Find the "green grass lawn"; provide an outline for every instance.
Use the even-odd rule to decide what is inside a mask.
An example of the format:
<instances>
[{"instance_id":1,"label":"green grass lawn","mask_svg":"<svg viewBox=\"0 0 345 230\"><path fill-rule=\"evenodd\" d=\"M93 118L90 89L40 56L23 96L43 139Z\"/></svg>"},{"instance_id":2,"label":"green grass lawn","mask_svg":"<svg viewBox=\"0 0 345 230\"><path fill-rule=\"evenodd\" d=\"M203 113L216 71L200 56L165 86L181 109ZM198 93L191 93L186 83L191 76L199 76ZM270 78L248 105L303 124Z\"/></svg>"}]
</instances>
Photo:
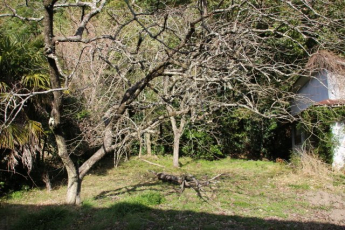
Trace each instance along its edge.
<instances>
[{"instance_id":1,"label":"green grass lawn","mask_svg":"<svg viewBox=\"0 0 345 230\"><path fill-rule=\"evenodd\" d=\"M319 176L315 173L305 173L288 165L265 161L253 161L226 159L215 161L197 161L187 158L181 158L181 168L176 169L172 167L172 159L167 157L146 159L164 166L164 168L149 164L136 158L122 164L117 168L111 167L111 159L105 159L85 177L82 187L82 194L83 204L79 207L67 206L63 204L65 198L66 188L64 184L50 192L38 189L10 194L1 200L0 217L0 229L68 229L81 229L85 230L98 229L345 229L345 221L341 214L345 214L345 175L331 173L327 176ZM209 186L204 186L199 194L190 187L181 192L180 186L161 182L149 171L162 172L176 175L191 174L200 180L208 180L215 176L223 174Z\"/></svg>"}]
</instances>

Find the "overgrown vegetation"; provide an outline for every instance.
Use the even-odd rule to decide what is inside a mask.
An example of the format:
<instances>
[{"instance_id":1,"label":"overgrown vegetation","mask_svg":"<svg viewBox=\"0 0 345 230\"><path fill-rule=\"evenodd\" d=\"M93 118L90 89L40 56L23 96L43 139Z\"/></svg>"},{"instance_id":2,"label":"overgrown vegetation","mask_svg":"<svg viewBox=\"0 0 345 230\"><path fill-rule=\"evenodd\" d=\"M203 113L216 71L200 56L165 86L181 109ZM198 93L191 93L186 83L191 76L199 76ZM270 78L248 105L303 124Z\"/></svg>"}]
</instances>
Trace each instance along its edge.
<instances>
[{"instance_id":1,"label":"overgrown vegetation","mask_svg":"<svg viewBox=\"0 0 345 230\"><path fill-rule=\"evenodd\" d=\"M303 112L301 116L304 121L298 124L298 128L305 131L307 141L305 147L321 157L322 160L328 163L332 163L334 148L340 143L337 143L333 136L331 128L334 123L339 122L343 122L345 115L345 108L341 106L341 107L318 106L316 107L312 107Z\"/></svg>"}]
</instances>

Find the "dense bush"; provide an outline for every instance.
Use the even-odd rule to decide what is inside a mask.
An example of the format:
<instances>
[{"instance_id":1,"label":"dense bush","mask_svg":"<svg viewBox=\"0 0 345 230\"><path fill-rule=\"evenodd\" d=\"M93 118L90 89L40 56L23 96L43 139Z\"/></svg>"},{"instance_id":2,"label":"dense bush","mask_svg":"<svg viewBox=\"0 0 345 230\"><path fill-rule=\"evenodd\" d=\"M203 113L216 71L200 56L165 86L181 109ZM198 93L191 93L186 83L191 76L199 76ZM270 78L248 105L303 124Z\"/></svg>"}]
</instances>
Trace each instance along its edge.
<instances>
[{"instance_id":1,"label":"dense bush","mask_svg":"<svg viewBox=\"0 0 345 230\"><path fill-rule=\"evenodd\" d=\"M297 127L305 131L307 137L306 148L312 149L314 153L321 157L321 159L328 163L332 163L334 146L338 144L334 138L331 131L331 125L335 122L343 122L345 115L345 109L342 107L333 108L329 107L311 107L302 113L302 121Z\"/></svg>"},{"instance_id":2,"label":"dense bush","mask_svg":"<svg viewBox=\"0 0 345 230\"><path fill-rule=\"evenodd\" d=\"M224 156L221 150L221 146L217 142L216 138L211 135L210 133L205 130L199 130L196 128L190 128L185 130L183 138L182 153L183 156L187 156L191 157L195 159L204 159L211 160L219 158Z\"/></svg>"},{"instance_id":3,"label":"dense bush","mask_svg":"<svg viewBox=\"0 0 345 230\"><path fill-rule=\"evenodd\" d=\"M220 136L222 139L222 150L224 154L237 157L252 158L256 159L266 157L264 158L273 159L277 157L284 158L288 157L291 146L291 139L288 125L273 119L267 119L256 115L252 113L238 109L225 116L221 116L219 123L221 133Z\"/></svg>"}]
</instances>

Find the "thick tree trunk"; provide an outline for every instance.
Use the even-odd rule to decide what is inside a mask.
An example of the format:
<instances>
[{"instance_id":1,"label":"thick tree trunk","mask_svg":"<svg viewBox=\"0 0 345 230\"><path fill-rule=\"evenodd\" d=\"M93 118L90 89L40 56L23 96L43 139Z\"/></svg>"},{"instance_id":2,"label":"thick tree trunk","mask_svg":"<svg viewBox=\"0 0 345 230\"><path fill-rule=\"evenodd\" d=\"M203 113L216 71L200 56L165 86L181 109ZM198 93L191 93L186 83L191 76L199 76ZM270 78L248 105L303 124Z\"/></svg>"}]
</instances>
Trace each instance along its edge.
<instances>
[{"instance_id":1,"label":"thick tree trunk","mask_svg":"<svg viewBox=\"0 0 345 230\"><path fill-rule=\"evenodd\" d=\"M81 191L81 186L82 180L77 177L79 176L75 175L69 175L68 178L67 198L67 203L69 204L73 204L80 205L81 203L81 199L80 195Z\"/></svg>"},{"instance_id":2,"label":"thick tree trunk","mask_svg":"<svg viewBox=\"0 0 345 230\"><path fill-rule=\"evenodd\" d=\"M81 184L81 180L79 177L79 173L74 163L71 159L67 151L67 146L65 140L62 136L55 134L56 139L58 148L58 153L67 171L68 178L67 197L66 202L69 204L75 205L75 204L79 205L81 202L80 196Z\"/></svg>"},{"instance_id":3,"label":"thick tree trunk","mask_svg":"<svg viewBox=\"0 0 345 230\"><path fill-rule=\"evenodd\" d=\"M58 148L58 154L62 160L63 164L67 171L68 178L67 197L66 202L67 204L78 205L81 203L80 195L81 187L81 183L82 179L80 179L78 170L74 163L70 157L67 150L67 146L64 137L58 134L58 131L55 131L55 136Z\"/></svg>"}]
</instances>

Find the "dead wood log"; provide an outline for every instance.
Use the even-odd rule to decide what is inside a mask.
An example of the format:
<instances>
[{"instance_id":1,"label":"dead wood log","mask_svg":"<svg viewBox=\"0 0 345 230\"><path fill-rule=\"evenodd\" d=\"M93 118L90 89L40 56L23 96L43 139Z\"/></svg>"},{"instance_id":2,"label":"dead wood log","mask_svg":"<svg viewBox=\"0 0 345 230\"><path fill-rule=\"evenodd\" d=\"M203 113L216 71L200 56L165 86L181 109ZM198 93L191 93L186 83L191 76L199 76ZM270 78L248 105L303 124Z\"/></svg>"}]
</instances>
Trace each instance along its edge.
<instances>
[{"instance_id":1,"label":"dead wood log","mask_svg":"<svg viewBox=\"0 0 345 230\"><path fill-rule=\"evenodd\" d=\"M163 173L158 173L156 174L158 179L164 181L162 182L167 182L175 184L182 184L183 181L182 178L176 176Z\"/></svg>"},{"instance_id":2,"label":"dead wood log","mask_svg":"<svg viewBox=\"0 0 345 230\"><path fill-rule=\"evenodd\" d=\"M204 186L208 186L212 183L213 183L217 182L215 180L224 174L219 174L209 180L197 180L194 176L190 175L186 175L178 176L173 175L164 173L160 173L152 172L156 175L158 179L164 181L162 182L166 182L179 185L181 186L181 191L183 192L185 188L192 188L199 191L202 190L203 185Z\"/></svg>"}]
</instances>

